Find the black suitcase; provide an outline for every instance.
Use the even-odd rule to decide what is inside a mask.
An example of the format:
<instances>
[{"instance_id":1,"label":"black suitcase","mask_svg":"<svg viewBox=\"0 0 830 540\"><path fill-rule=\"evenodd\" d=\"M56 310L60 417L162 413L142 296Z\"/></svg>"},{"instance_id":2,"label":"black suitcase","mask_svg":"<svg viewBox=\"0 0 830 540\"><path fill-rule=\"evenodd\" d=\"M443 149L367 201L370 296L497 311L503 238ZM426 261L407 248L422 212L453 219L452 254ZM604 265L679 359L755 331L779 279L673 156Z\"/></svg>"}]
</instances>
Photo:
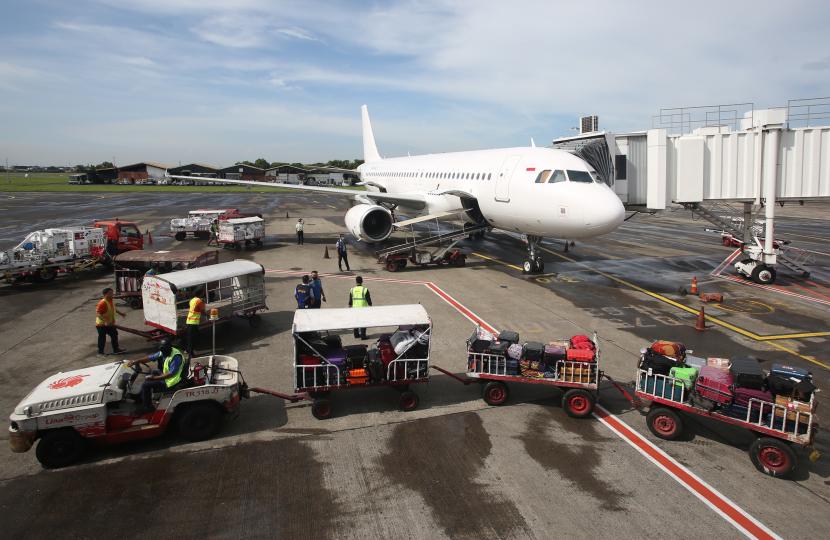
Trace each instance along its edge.
<instances>
[{"instance_id":1,"label":"black suitcase","mask_svg":"<svg viewBox=\"0 0 830 540\"><path fill-rule=\"evenodd\" d=\"M366 367L371 382L379 382L383 380L385 375L384 373L384 369L379 350L375 348L368 350L367 354Z\"/></svg>"},{"instance_id":2,"label":"black suitcase","mask_svg":"<svg viewBox=\"0 0 830 540\"><path fill-rule=\"evenodd\" d=\"M364 368L368 355L368 346L363 344L358 344L356 345L348 345L342 348L344 349L346 358L346 362L350 369Z\"/></svg>"},{"instance_id":3,"label":"black suitcase","mask_svg":"<svg viewBox=\"0 0 830 540\"><path fill-rule=\"evenodd\" d=\"M469 352L476 353L484 353L491 345L492 341L480 338L477 330L476 329L468 340L468 348Z\"/></svg>"},{"instance_id":4,"label":"black suitcase","mask_svg":"<svg viewBox=\"0 0 830 540\"><path fill-rule=\"evenodd\" d=\"M731 358L731 362L730 371L734 378L735 386L737 387L761 390L765 388L766 382L766 376L757 358L750 356L736 356Z\"/></svg>"},{"instance_id":5,"label":"black suitcase","mask_svg":"<svg viewBox=\"0 0 830 540\"><path fill-rule=\"evenodd\" d=\"M544 354L544 344L537 342L526 342L523 347L522 358L529 361L535 361L542 362Z\"/></svg>"},{"instance_id":6,"label":"black suitcase","mask_svg":"<svg viewBox=\"0 0 830 540\"><path fill-rule=\"evenodd\" d=\"M327 335L322 338L323 341L330 350L339 349L343 348L342 343L341 336L336 334L331 335Z\"/></svg>"},{"instance_id":7,"label":"black suitcase","mask_svg":"<svg viewBox=\"0 0 830 540\"><path fill-rule=\"evenodd\" d=\"M492 343L487 351L488 354L498 355L503 356L507 356L507 351L511 343L506 341L500 341L492 342Z\"/></svg>"},{"instance_id":8,"label":"black suitcase","mask_svg":"<svg viewBox=\"0 0 830 540\"><path fill-rule=\"evenodd\" d=\"M517 344L519 341L519 333L513 331L507 330L503 330L498 336L498 341L503 342L509 342L509 344Z\"/></svg>"},{"instance_id":9,"label":"black suitcase","mask_svg":"<svg viewBox=\"0 0 830 540\"><path fill-rule=\"evenodd\" d=\"M655 352L650 348L645 350L640 362L640 369L647 370L651 369L652 373L657 374L668 375L672 367L684 367L683 362L678 360L673 357L666 356Z\"/></svg>"}]
</instances>

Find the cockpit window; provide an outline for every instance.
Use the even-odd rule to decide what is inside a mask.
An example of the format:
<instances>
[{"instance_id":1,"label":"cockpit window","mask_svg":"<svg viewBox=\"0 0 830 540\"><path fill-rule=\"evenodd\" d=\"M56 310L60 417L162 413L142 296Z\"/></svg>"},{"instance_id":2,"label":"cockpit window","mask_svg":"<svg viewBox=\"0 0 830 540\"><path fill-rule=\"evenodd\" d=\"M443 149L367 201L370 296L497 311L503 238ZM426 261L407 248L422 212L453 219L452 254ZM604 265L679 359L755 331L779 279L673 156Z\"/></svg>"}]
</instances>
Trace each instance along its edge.
<instances>
[{"instance_id":1,"label":"cockpit window","mask_svg":"<svg viewBox=\"0 0 830 540\"><path fill-rule=\"evenodd\" d=\"M560 170L555 170L550 180L550 183L555 183L562 182L566 181L566 177L564 171Z\"/></svg>"},{"instance_id":2,"label":"cockpit window","mask_svg":"<svg viewBox=\"0 0 830 540\"><path fill-rule=\"evenodd\" d=\"M568 170L567 172L569 180L572 182L589 183L593 183L593 179L590 174L586 171L580 171Z\"/></svg>"},{"instance_id":3,"label":"cockpit window","mask_svg":"<svg viewBox=\"0 0 830 540\"><path fill-rule=\"evenodd\" d=\"M549 170L544 170L540 172L536 178L535 183L546 183L551 175L551 171Z\"/></svg>"}]
</instances>

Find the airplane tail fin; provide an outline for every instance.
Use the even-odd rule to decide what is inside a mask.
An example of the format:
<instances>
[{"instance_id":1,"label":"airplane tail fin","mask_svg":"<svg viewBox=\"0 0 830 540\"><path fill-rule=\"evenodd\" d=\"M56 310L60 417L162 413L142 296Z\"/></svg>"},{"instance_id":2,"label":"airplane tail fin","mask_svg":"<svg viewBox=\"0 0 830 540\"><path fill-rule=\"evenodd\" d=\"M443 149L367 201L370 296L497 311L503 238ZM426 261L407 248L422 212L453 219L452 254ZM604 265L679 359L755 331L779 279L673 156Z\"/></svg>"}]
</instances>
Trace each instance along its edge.
<instances>
[{"instance_id":1,"label":"airplane tail fin","mask_svg":"<svg viewBox=\"0 0 830 540\"><path fill-rule=\"evenodd\" d=\"M363 137L364 159L365 162L377 161L381 159L377 149L370 120L367 106L363 105L361 108L362 116L362 129Z\"/></svg>"}]
</instances>

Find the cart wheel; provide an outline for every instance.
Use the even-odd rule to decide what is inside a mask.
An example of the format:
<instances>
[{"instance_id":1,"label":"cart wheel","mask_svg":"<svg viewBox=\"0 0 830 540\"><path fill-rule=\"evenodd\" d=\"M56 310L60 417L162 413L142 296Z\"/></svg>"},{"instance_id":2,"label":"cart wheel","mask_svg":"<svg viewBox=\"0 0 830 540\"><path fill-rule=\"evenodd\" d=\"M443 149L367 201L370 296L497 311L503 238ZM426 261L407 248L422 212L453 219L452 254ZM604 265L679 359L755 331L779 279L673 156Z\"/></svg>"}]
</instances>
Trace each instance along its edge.
<instances>
[{"instance_id":1,"label":"cart wheel","mask_svg":"<svg viewBox=\"0 0 830 540\"><path fill-rule=\"evenodd\" d=\"M329 399L315 399L312 405L311 411L313 416L318 420L322 420L330 418L332 413L331 403Z\"/></svg>"},{"instance_id":2,"label":"cart wheel","mask_svg":"<svg viewBox=\"0 0 830 540\"><path fill-rule=\"evenodd\" d=\"M175 240L180 241L184 241L186 238L186 233L184 232L177 232L174 236Z\"/></svg>"},{"instance_id":3,"label":"cart wheel","mask_svg":"<svg viewBox=\"0 0 830 540\"><path fill-rule=\"evenodd\" d=\"M562 407L568 415L574 418L583 418L589 416L593 412L595 400L593 395L588 391L581 389L570 389L564 395L562 401Z\"/></svg>"},{"instance_id":4,"label":"cart wheel","mask_svg":"<svg viewBox=\"0 0 830 540\"><path fill-rule=\"evenodd\" d=\"M143 301L142 303L142 298L138 297L131 297L128 302L130 307L134 309L139 309L142 307Z\"/></svg>"},{"instance_id":5,"label":"cart wheel","mask_svg":"<svg viewBox=\"0 0 830 540\"><path fill-rule=\"evenodd\" d=\"M662 439L669 440L674 440L680 437L683 432L683 422L679 415L674 411L668 408L661 407L651 409L647 416L647 424L651 432L656 436Z\"/></svg>"},{"instance_id":6,"label":"cart wheel","mask_svg":"<svg viewBox=\"0 0 830 540\"><path fill-rule=\"evenodd\" d=\"M248 320L249 324L251 328L258 328L261 324L261 316L258 314L254 314L250 316L249 315Z\"/></svg>"},{"instance_id":7,"label":"cart wheel","mask_svg":"<svg viewBox=\"0 0 830 540\"><path fill-rule=\"evenodd\" d=\"M419 396L415 393L411 391L406 391L401 393L399 403L400 410L406 412L414 410L418 407L419 403Z\"/></svg>"},{"instance_id":8,"label":"cart wheel","mask_svg":"<svg viewBox=\"0 0 830 540\"><path fill-rule=\"evenodd\" d=\"M236 251L241 251L242 249L242 245L239 243L235 243L234 242L233 247Z\"/></svg>"},{"instance_id":9,"label":"cart wheel","mask_svg":"<svg viewBox=\"0 0 830 540\"><path fill-rule=\"evenodd\" d=\"M787 478L796 470L797 464L797 457L789 444L781 440L768 437L762 437L755 440L750 447L749 452L752 462L759 471L773 477L783 478Z\"/></svg>"},{"instance_id":10,"label":"cart wheel","mask_svg":"<svg viewBox=\"0 0 830 540\"><path fill-rule=\"evenodd\" d=\"M42 269L38 270L34 276L34 281L41 283L50 282L56 278L57 274L54 269Z\"/></svg>"},{"instance_id":11,"label":"cart wheel","mask_svg":"<svg viewBox=\"0 0 830 540\"><path fill-rule=\"evenodd\" d=\"M398 266L397 261L396 261L392 259L387 259L386 264L385 266L387 271L391 272L395 272L398 270Z\"/></svg>"},{"instance_id":12,"label":"cart wheel","mask_svg":"<svg viewBox=\"0 0 830 540\"><path fill-rule=\"evenodd\" d=\"M82 458L85 451L85 442L81 436L72 428L57 429L59 430L47 431L41 438L36 449L36 457L41 464L46 468L58 468L70 465L78 461Z\"/></svg>"},{"instance_id":13,"label":"cart wheel","mask_svg":"<svg viewBox=\"0 0 830 540\"><path fill-rule=\"evenodd\" d=\"M490 381L483 387L483 399L488 405L497 406L504 404L507 400L508 396L508 390L506 384L496 381Z\"/></svg>"},{"instance_id":14,"label":"cart wheel","mask_svg":"<svg viewBox=\"0 0 830 540\"><path fill-rule=\"evenodd\" d=\"M257 239L256 238L255 243L257 247L262 247L263 245L263 241L259 239Z\"/></svg>"},{"instance_id":15,"label":"cart wheel","mask_svg":"<svg viewBox=\"0 0 830 540\"><path fill-rule=\"evenodd\" d=\"M221 423L221 413L219 407L212 403L206 402L197 403L190 405L181 412L177 419L177 426L179 434L188 441L194 442L206 440L212 437L219 430Z\"/></svg>"},{"instance_id":16,"label":"cart wheel","mask_svg":"<svg viewBox=\"0 0 830 540\"><path fill-rule=\"evenodd\" d=\"M397 261L397 263L399 270L406 268L407 264L407 260L405 259L401 259Z\"/></svg>"},{"instance_id":17,"label":"cart wheel","mask_svg":"<svg viewBox=\"0 0 830 540\"><path fill-rule=\"evenodd\" d=\"M453 265L456 267L464 267L466 262L466 256L461 255L453 259Z\"/></svg>"},{"instance_id":18,"label":"cart wheel","mask_svg":"<svg viewBox=\"0 0 830 540\"><path fill-rule=\"evenodd\" d=\"M196 233L196 237L201 240L206 240L210 239L210 233L207 231L199 231Z\"/></svg>"},{"instance_id":19,"label":"cart wheel","mask_svg":"<svg viewBox=\"0 0 830 540\"><path fill-rule=\"evenodd\" d=\"M245 240L245 246L246 248L250 247L251 243L251 241L249 240Z\"/></svg>"}]
</instances>

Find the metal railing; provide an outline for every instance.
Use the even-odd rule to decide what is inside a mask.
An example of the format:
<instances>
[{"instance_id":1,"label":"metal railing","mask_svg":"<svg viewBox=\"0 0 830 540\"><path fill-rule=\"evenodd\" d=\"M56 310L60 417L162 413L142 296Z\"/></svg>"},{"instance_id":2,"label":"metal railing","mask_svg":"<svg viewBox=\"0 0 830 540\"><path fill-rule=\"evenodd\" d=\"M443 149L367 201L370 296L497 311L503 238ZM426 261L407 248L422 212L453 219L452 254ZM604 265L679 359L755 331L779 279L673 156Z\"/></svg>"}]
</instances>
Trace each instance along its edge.
<instances>
[{"instance_id":1,"label":"metal railing","mask_svg":"<svg viewBox=\"0 0 830 540\"><path fill-rule=\"evenodd\" d=\"M553 366L555 371L551 371L552 377L541 377L539 378L553 382L561 382L598 385L599 370L596 362L584 362L560 360ZM519 367L513 373L508 368L508 357L502 355L483 353L468 352L468 373L501 376L508 376L523 377ZM520 361L516 360L518 366Z\"/></svg>"},{"instance_id":2,"label":"metal railing","mask_svg":"<svg viewBox=\"0 0 830 540\"><path fill-rule=\"evenodd\" d=\"M820 97L818 98L812 98L788 100L787 111L788 127L808 127L820 120L826 125L826 121L830 118L830 97Z\"/></svg>"},{"instance_id":3,"label":"metal railing","mask_svg":"<svg viewBox=\"0 0 830 540\"><path fill-rule=\"evenodd\" d=\"M667 130L669 135L680 135L692 132L695 129L703 127L727 127L736 132L740 127L740 121L745 118L753 119L754 103L736 103L730 104L669 108L664 108L659 110L658 114L652 117L652 128Z\"/></svg>"}]
</instances>

